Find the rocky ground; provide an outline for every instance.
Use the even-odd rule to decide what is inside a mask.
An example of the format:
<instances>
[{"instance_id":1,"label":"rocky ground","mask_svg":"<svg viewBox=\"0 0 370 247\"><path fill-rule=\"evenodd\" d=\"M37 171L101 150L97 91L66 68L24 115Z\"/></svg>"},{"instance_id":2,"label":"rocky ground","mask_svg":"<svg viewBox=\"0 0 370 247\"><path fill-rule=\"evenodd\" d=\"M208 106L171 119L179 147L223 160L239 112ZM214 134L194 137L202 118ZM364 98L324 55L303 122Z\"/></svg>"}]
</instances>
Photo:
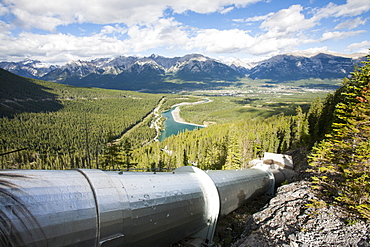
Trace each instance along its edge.
<instances>
[{"instance_id":1,"label":"rocky ground","mask_svg":"<svg viewBox=\"0 0 370 247\"><path fill-rule=\"evenodd\" d=\"M235 241L230 246L234 247L249 246L256 246L260 247L269 246L308 246L370 246L370 224L365 222L353 215L350 215L339 207L333 205L327 206L312 192L309 181L300 181L279 187L275 196L269 202L266 206L256 213L249 217L245 225L244 230L240 238Z\"/></svg>"},{"instance_id":2,"label":"rocky ground","mask_svg":"<svg viewBox=\"0 0 370 247\"><path fill-rule=\"evenodd\" d=\"M307 171L308 166L305 160L306 155L300 150L296 150L291 154L294 159L296 175L292 183L278 187L276 193L271 199L265 196L254 199L248 204L234 212L226 218L220 220L217 229L215 239L219 246L241 247L246 246L258 247L277 246L291 247L332 246L370 246L370 222L366 222L360 219L356 216L350 214L338 205L329 205L320 200L311 188L310 178L312 176Z\"/></svg>"},{"instance_id":3,"label":"rocky ground","mask_svg":"<svg viewBox=\"0 0 370 247\"><path fill-rule=\"evenodd\" d=\"M289 154L293 156L295 175L293 181L289 184L278 187L274 196L270 197L266 195L256 198L223 218L219 219L214 239L214 247L319 247L352 247L356 246L361 247L370 247L370 222L366 222L354 215L350 214L338 205L327 203L321 200L311 188L310 177L313 175L306 171L309 167L306 161L306 155L304 150L295 150ZM193 247L208 246L201 242L194 241L180 244L175 246L188 247Z\"/></svg>"}]
</instances>

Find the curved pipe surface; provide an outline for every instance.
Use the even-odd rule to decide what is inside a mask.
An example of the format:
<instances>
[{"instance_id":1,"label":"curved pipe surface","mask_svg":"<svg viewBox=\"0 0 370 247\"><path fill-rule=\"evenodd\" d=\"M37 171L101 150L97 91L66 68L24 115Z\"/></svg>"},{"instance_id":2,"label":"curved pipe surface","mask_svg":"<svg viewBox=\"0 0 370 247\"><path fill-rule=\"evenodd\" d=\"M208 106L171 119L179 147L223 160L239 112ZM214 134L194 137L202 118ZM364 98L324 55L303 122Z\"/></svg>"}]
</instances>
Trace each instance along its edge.
<instances>
[{"instance_id":1,"label":"curved pipe surface","mask_svg":"<svg viewBox=\"0 0 370 247\"><path fill-rule=\"evenodd\" d=\"M0 194L1 192L0 200L1 234L0 245L5 246L66 246L75 244L77 242L82 246L95 246L97 233L97 219L96 202L89 183L81 173L77 171L50 171L28 170L11 170L0 172L1 185Z\"/></svg>"},{"instance_id":2,"label":"curved pipe surface","mask_svg":"<svg viewBox=\"0 0 370 247\"><path fill-rule=\"evenodd\" d=\"M250 169L230 171L205 171L189 166L177 168L173 173L104 172L99 170L88 170L82 169L65 171L21 170L8 170L0 172L0 245L7 246L159 246L166 246L190 236L201 237L211 243L219 214L224 215L233 211L251 197L270 191L274 186L274 177L271 172L257 169Z\"/></svg>"},{"instance_id":3,"label":"curved pipe surface","mask_svg":"<svg viewBox=\"0 0 370 247\"><path fill-rule=\"evenodd\" d=\"M220 200L220 216L226 215L230 213L242 205L246 203L246 201L257 195L259 195L269 191L274 188L274 177L271 172L257 169L244 169L240 170L211 170L206 172L211 178L215 184L217 188L219 194Z\"/></svg>"}]
</instances>

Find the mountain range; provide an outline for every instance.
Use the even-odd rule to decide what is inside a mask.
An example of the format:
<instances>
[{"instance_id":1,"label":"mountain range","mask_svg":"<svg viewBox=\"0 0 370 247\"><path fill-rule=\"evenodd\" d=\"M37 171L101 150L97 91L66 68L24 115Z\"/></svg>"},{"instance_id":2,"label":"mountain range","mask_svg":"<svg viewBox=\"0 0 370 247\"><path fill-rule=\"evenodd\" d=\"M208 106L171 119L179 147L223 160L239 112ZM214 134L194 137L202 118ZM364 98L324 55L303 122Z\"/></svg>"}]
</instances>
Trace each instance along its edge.
<instances>
[{"instance_id":1,"label":"mountain range","mask_svg":"<svg viewBox=\"0 0 370 247\"><path fill-rule=\"evenodd\" d=\"M63 65L52 65L33 60L27 60L19 62L0 62L0 67L13 73L21 76L77 86L146 91L167 91L193 89L195 84L197 88L210 88L225 85L238 80L243 77L249 77L253 79L265 79L277 82L313 78L328 79L336 79L348 76L355 66L365 60L365 54L354 56L349 56L334 54L319 53L315 55L293 54L280 55L255 63L244 63L239 60L226 63L198 54L191 54L180 57L169 58L153 54L149 57L121 56L110 58L100 58L89 61L71 61Z\"/></svg>"}]
</instances>

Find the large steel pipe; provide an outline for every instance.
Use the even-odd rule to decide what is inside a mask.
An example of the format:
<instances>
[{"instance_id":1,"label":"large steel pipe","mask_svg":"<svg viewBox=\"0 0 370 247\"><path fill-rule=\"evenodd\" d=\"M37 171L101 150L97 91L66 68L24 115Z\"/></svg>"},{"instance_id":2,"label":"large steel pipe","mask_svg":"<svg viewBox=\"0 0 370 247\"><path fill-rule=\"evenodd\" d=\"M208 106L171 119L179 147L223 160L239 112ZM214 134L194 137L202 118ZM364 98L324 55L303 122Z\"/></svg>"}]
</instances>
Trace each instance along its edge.
<instances>
[{"instance_id":1,"label":"large steel pipe","mask_svg":"<svg viewBox=\"0 0 370 247\"><path fill-rule=\"evenodd\" d=\"M0 206L0 223L1 231L0 246L55 246L66 246L79 243L83 246L96 246L97 226L96 205L94 195L88 182L82 174L76 171L66 171L62 172L54 171L45 171L27 170L15 171L1 171Z\"/></svg>"},{"instance_id":2,"label":"large steel pipe","mask_svg":"<svg viewBox=\"0 0 370 247\"><path fill-rule=\"evenodd\" d=\"M183 167L172 173L133 173L104 172L97 170L76 170L66 171L12 170L0 172L1 183L0 211L1 223L1 246L148 246L165 246L199 232L211 240L213 233L208 227L217 220L219 205L217 190L211 179L202 170L192 167Z\"/></svg>"},{"instance_id":3,"label":"large steel pipe","mask_svg":"<svg viewBox=\"0 0 370 247\"><path fill-rule=\"evenodd\" d=\"M274 178L273 174L269 171L265 171L258 169L252 169L232 170L215 170L207 171L207 173L211 178L215 184L217 188L219 194L220 200L220 215L223 216L228 214L236 209L242 205L248 200L256 195L260 195L266 192L273 193L274 185Z\"/></svg>"},{"instance_id":4,"label":"large steel pipe","mask_svg":"<svg viewBox=\"0 0 370 247\"><path fill-rule=\"evenodd\" d=\"M230 213L252 196L267 192L274 187L274 177L271 172L257 169L250 169L231 171L211 171L205 172L197 168L188 166L179 168L170 173L107 172L96 170L46 171L34 170L8 170L0 172L0 245L7 246L165 246L190 236L200 237L211 243L218 216Z\"/></svg>"}]
</instances>

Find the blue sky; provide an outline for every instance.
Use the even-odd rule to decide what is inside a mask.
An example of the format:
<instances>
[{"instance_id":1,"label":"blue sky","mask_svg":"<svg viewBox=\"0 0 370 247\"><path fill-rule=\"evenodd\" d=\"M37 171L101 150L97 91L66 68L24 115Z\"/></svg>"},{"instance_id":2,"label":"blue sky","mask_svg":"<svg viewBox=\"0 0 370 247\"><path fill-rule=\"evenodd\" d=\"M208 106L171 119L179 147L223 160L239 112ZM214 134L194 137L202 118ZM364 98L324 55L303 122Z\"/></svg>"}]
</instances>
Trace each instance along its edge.
<instances>
[{"instance_id":1,"label":"blue sky","mask_svg":"<svg viewBox=\"0 0 370 247\"><path fill-rule=\"evenodd\" d=\"M61 64L71 60L91 60L96 58L126 55L148 56L153 53L168 57L181 56L191 53L199 53L221 60L239 59L248 62L270 57L279 54L298 52L312 53L329 51L348 54L361 52L367 54L370 47L370 0L205 0L148 0L142 1L118 0L3 0L0 3L0 61L19 61L28 58L48 63Z\"/></svg>"}]
</instances>

